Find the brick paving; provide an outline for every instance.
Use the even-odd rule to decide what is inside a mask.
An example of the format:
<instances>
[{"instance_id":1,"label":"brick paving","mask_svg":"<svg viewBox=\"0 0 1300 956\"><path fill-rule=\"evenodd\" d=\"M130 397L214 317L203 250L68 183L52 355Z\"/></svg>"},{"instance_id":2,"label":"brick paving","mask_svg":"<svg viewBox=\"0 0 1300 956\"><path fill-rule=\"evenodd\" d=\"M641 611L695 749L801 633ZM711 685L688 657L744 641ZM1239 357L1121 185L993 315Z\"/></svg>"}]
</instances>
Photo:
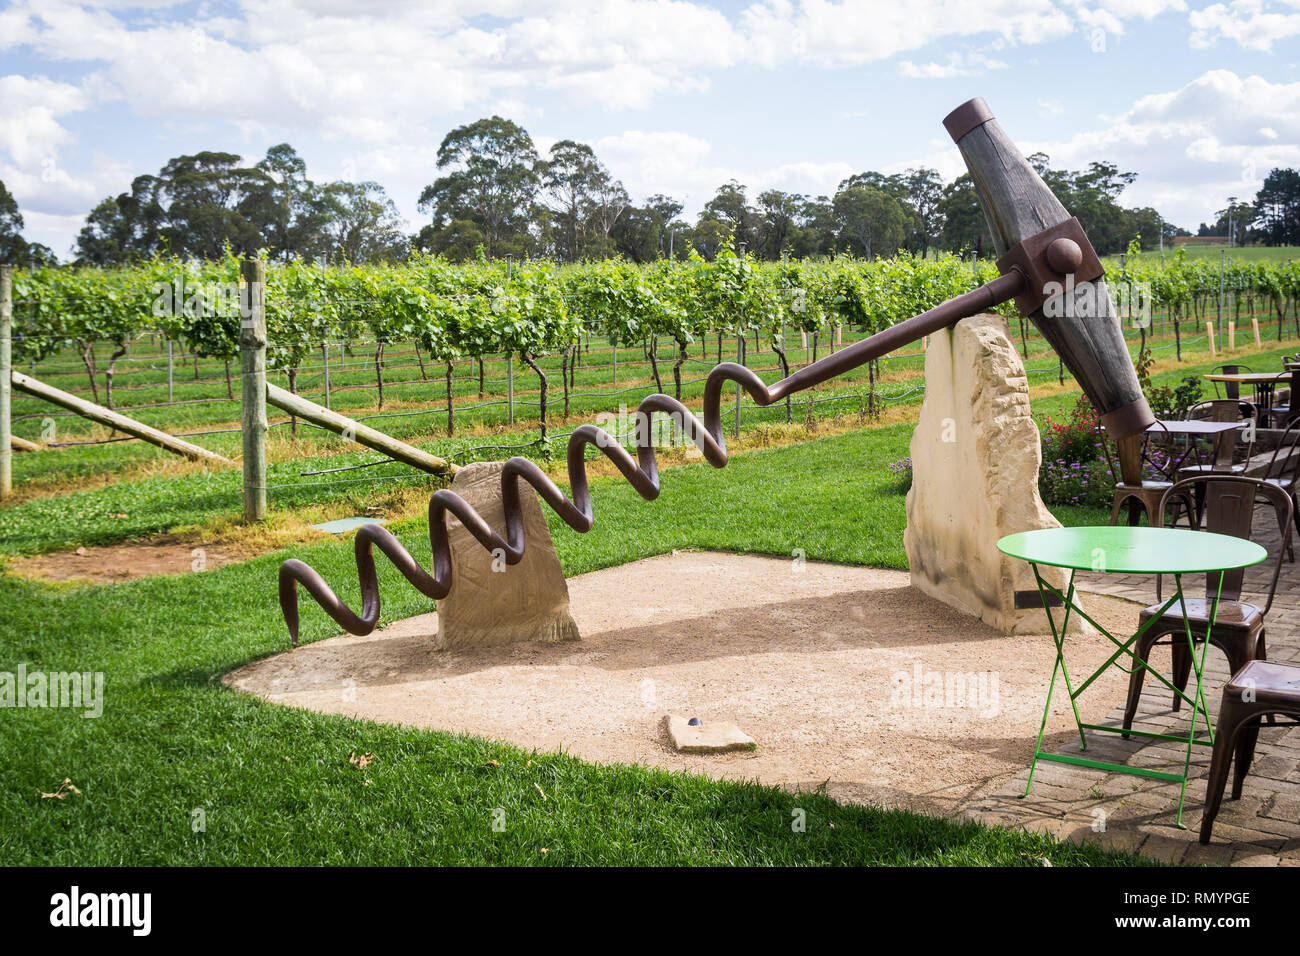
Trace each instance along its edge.
<instances>
[{"instance_id":1,"label":"brick paving","mask_svg":"<svg viewBox=\"0 0 1300 956\"><path fill-rule=\"evenodd\" d=\"M999 790L963 808L964 815L982 822L1048 832L1059 837L1129 850L1177 864L1300 866L1300 726L1263 726L1259 734L1256 755L1239 801L1230 800L1231 777L1209 846L1198 843L1211 747L1194 746L1183 816L1186 831L1175 827L1180 784L1040 760L1036 768L1032 792L1024 798L1028 766ZM1090 731L1087 752L1081 754L1077 740L1056 752L1154 769L1181 772L1187 746ZM1267 619L1267 647L1269 659L1300 663L1300 565L1284 561L1274 603ZM1172 691L1148 676L1133 729L1170 733L1186 733L1190 708L1171 711ZM1099 575L1080 572L1076 580L1080 589L1127 599L1143 606L1155 602L1154 577ZM1262 601L1280 542L1272 509L1261 506L1256 512L1254 538L1270 550L1270 560L1246 573L1244 600ZM1212 715L1217 715L1221 688L1229 676L1223 654L1212 646L1206 655L1205 698ZM1151 660L1169 678L1169 650L1158 646ZM1124 703L1120 699L1106 719L1088 721L1120 727ZM1187 583L1189 595L1201 592L1204 576ZM1069 700L1061 691L1052 704ZM1138 606L1132 616L1136 630Z\"/></svg>"}]
</instances>

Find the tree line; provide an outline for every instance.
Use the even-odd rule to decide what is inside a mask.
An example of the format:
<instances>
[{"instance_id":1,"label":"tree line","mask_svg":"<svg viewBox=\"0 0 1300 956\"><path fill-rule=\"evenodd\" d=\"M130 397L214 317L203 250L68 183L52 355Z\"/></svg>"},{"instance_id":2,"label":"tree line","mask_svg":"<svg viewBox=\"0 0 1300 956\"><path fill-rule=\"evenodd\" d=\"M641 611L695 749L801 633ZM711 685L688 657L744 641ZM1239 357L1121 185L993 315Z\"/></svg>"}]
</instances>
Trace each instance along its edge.
<instances>
[{"instance_id":1,"label":"tree line","mask_svg":"<svg viewBox=\"0 0 1300 956\"><path fill-rule=\"evenodd\" d=\"M288 143L276 145L252 166L233 153L205 152L173 158L156 174L138 175L127 192L105 198L91 211L75 243L76 262L97 266L136 262L158 255L216 260L229 248L240 256L266 250L274 262L395 263L416 252L440 255L454 263L477 259L545 259L567 263L619 257L638 263L687 258L692 249L711 259L726 245L759 260L890 256L902 249L922 257L937 251L990 258L993 245L969 175L945 184L936 170L922 167L890 175L868 170L848 177L828 196L767 189L754 194L737 180L721 184L692 223L678 200L658 193L639 205L588 144L562 139L542 155L523 126L495 115L455 128L444 137L436 157L436 177L419 193L418 208L430 221L408 235L396 206L377 182L315 182L306 177L306 163ZM1069 210L1079 217L1100 254L1119 253L1137 236L1145 249L1187 231L1169 224L1155 209L1121 207L1118 197L1138 177L1104 161L1076 171L1053 168L1048 156L1036 152L1028 159ZM1201 235L1233 235L1241 243L1300 244L1300 171L1275 168L1251 203L1232 198L1213 225L1201 224ZM24 241L17 204L0 183L0 254L11 261L54 261L50 249Z\"/></svg>"},{"instance_id":2,"label":"tree line","mask_svg":"<svg viewBox=\"0 0 1300 956\"><path fill-rule=\"evenodd\" d=\"M1300 171L1289 168L1275 168L1268 174L1252 202L1229 197L1225 208L1217 212L1213 224L1201 223L1197 235L1202 236L1225 237L1240 245L1259 243L1270 246L1289 245L1300 245Z\"/></svg>"}]
</instances>

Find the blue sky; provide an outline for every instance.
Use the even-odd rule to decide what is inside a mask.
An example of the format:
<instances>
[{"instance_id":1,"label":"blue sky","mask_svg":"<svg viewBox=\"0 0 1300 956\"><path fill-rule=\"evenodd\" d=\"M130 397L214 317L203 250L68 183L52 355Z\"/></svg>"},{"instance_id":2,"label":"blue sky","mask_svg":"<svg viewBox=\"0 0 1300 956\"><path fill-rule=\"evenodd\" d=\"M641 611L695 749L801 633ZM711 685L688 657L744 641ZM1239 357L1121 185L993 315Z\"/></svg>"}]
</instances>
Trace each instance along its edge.
<instances>
[{"instance_id":1,"label":"blue sky","mask_svg":"<svg viewBox=\"0 0 1300 956\"><path fill-rule=\"evenodd\" d=\"M542 151L562 137L588 142L637 201L659 191L680 199L691 217L725 180L821 195L851 172L932 165L950 180L962 167L939 122L949 109L981 94L1025 152L1041 150L1069 169L1103 158L1140 174L1122 201L1158 207L1171 220L1192 230L1233 196L1250 198L1272 166L1300 166L1300 0L1243 0L1212 4L1181 0L918 0L901 4L816 0L708 3L685 0L429 0L425 2L320 0L19 2L0 6L0 177L20 201L28 236L66 255L89 208L177 155L208 149L239 153L253 162L275 143L293 143L316 179L376 179L415 228L419 190L436 177L434 154L449 128L497 112L525 125Z\"/></svg>"}]
</instances>

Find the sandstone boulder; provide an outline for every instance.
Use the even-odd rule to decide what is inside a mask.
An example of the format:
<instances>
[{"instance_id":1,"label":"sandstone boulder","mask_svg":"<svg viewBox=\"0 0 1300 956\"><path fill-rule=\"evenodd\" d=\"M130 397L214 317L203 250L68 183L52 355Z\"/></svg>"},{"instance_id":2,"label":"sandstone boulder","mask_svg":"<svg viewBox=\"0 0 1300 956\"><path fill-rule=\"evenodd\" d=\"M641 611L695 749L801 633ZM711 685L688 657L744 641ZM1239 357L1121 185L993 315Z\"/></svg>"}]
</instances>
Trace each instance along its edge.
<instances>
[{"instance_id":1,"label":"sandstone boulder","mask_svg":"<svg viewBox=\"0 0 1300 956\"><path fill-rule=\"evenodd\" d=\"M912 441L913 485L907 497L905 543L912 584L927 594L973 616L1004 633L1045 633L1049 630L1042 607L1016 609L1017 590L1036 601L1037 589L1029 564L1002 554L995 546L998 539L1010 533L1060 526L1039 497L1038 476L1041 460L1040 433L1031 415L1026 372L1002 316L985 312L929 337L925 361L926 394ZM1069 572L1042 566L1044 579L1063 589ZM1071 632L1087 626L1077 615L1071 615ZM1062 609L1055 608L1052 613L1059 623Z\"/></svg>"},{"instance_id":2,"label":"sandstone boulder","mask_svg":"<svg viewBox=\"0 0 1300 956\"><path fill-rule=\"evenodd\" d=\"M438 646L444 649L528 641L556 642L580 639L578 628L570 613L568 590L537 495L525 485L520 488L527 544L522 561L512 567L483 548L455 517L447 519L453 570L453 585L449 594L438 602ZM496 529L504 534L505 520L500 491L503 462L473 463L456 473L451 489L467 500Z\"/></svg>"}]
</instances>

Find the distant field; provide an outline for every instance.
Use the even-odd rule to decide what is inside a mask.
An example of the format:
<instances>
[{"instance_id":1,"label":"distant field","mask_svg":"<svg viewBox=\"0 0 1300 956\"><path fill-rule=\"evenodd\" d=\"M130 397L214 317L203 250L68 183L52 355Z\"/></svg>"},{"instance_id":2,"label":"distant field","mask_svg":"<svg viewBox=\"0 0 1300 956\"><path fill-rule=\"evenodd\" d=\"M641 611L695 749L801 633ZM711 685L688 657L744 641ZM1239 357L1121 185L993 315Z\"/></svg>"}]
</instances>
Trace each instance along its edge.
<instances>
[{"instance_id":1,"label":"distant field","mask_svg":"<svg viewBox=\"0 0 1300 956\"><path fill-rule=\"evenodd\" d=\"M1248 263L1261 262L1275 263L1300 258L1300 246L1279 246L1275 247L1259 246L1229 247L1222 245L1201 246L1185 246L1188 260L1205 260L1218 261L1221 253L1225 253L1228 261L1244 262ZM1119 255L1102 256L1103 264L1109 266L1118 264ZM1166 244L1163 257L1169 259L1177 249ZM1159 259L1162 254L1157 251L1143 253Z\"/></svg>"}]
</instances>

